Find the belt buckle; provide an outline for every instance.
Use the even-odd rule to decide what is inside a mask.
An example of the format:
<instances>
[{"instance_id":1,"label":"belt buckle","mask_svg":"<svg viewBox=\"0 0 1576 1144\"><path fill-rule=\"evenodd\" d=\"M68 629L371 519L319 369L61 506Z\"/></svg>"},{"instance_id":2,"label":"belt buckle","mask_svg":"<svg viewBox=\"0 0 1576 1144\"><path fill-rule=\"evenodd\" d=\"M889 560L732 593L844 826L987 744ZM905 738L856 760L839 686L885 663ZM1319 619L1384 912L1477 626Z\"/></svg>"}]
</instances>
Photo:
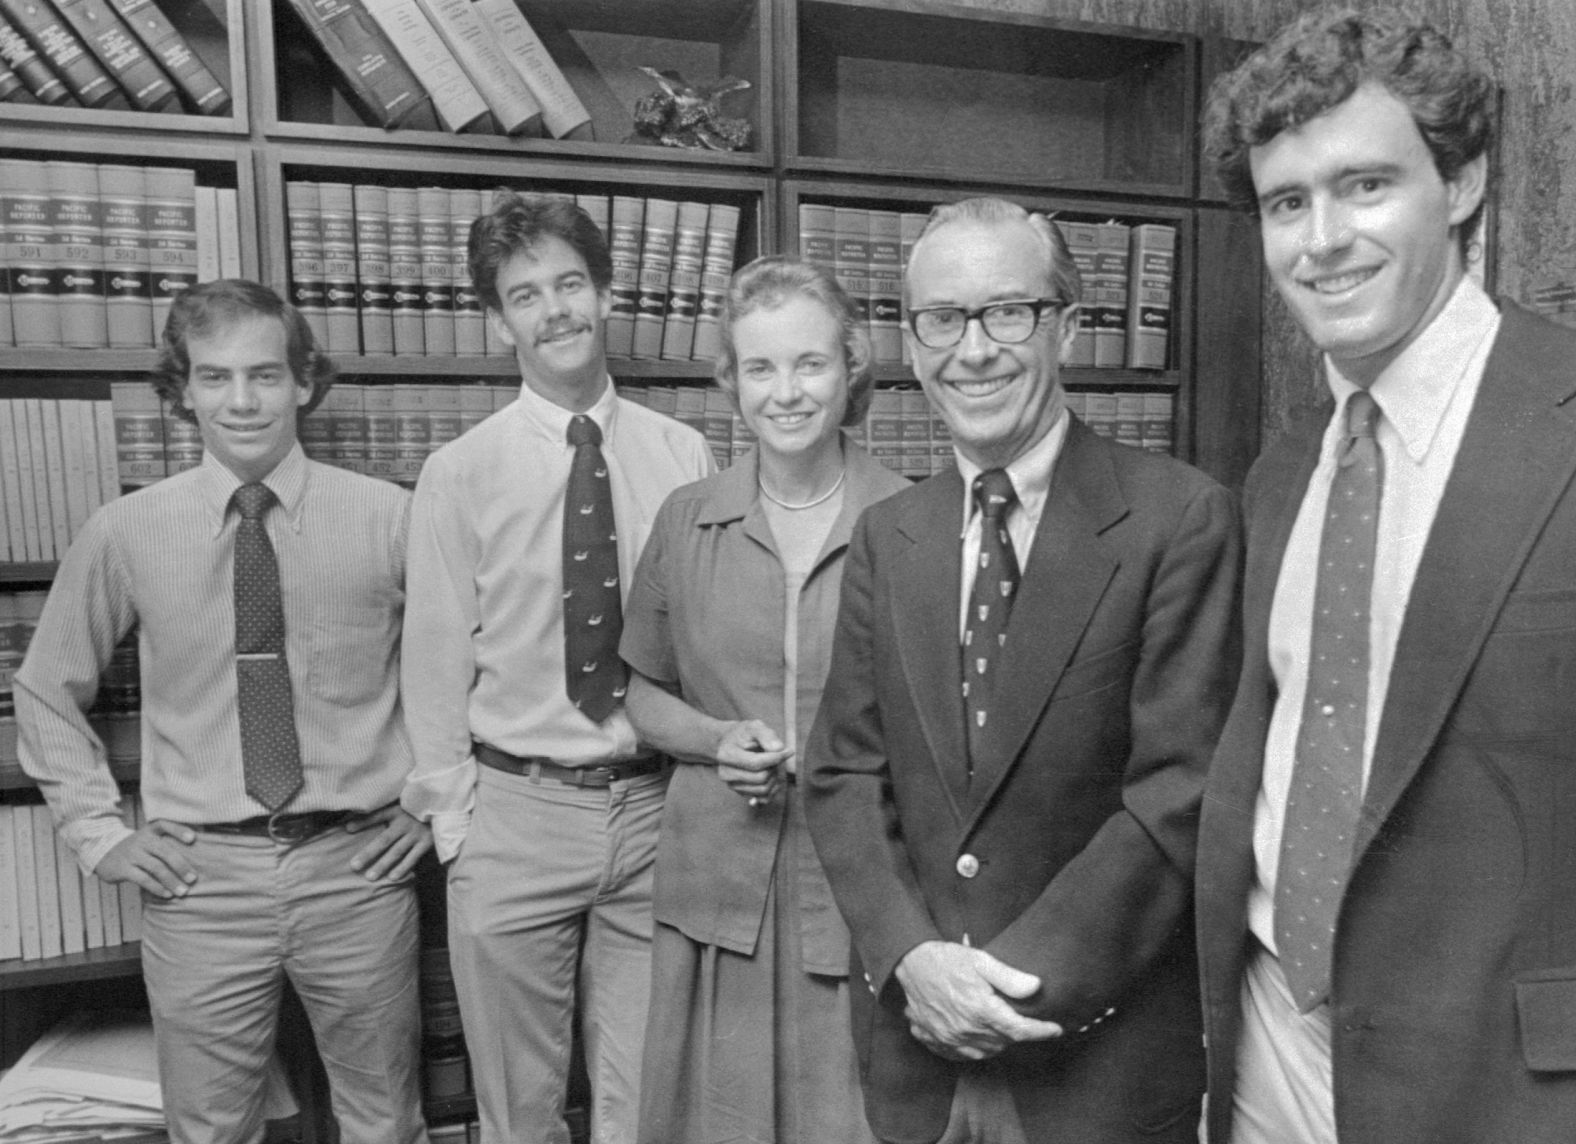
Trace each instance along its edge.
<instances>
[{"instance_id":1,"label":"belt buckle","mask_svg":"<svg viewBox=\"0 0 1576 1144\"><path fill-rule=\"evenodd\" d=\"M610 787L615 780L617 773L616 766L611 764L600 764L593 766L581 768L576 772L580 777L580 785L595 787Z\"/></svg>"},{"instance_id":2,"label":"belt buckle","mask_svg":"<svg viewBox=\"0 0 1576 1144\"><path fill-rule=\"evenodd\" d=\"M268 817L266 828L268 837L274 842L285 845L297 845L308 839L312 832L312 823L311 816L306 814L287 814L275 812Z\"/></svg>"}]
</instances>

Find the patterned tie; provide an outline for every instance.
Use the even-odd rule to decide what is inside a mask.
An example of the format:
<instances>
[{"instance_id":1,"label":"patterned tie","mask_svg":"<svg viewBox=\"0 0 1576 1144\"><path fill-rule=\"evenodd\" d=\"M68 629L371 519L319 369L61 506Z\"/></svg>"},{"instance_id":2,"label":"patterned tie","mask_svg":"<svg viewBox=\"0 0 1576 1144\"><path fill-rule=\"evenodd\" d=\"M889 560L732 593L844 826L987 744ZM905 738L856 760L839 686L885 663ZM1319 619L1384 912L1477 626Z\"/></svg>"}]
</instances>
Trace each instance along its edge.
<instances>
[{"instance_id":1,"label":"patterned tie","mask_svg":"<svg viewBox=\"0 0 1576 1144\"><path fill-rule=\"evenodd\" d=\"M1306 691L1287 806L1275 896L1275 935L1280 961L1299 1009L1306 1014L1324 1000L1330 989L1336 919L1350 869L1354 837L1361 807L1369 670L1369 608L1383 480L1383 461L1375 436L1379 409L1367 391L1356 391L1347 403L1347 431L1340 445L1320 545Z\"/></svg>"},{"instance_id":2,"label":"patterned tie","mask_svg":"<svg viewBox=\"0 0 1576 1144\"><path fill-rule=\"evenodd\" d=\"M575 415L570 422L566 439L575 451L565 497L563 537L564 616L566 692L577 708L598 724L606 719L626 692L625 666L618 655L622 619L616 527L607 467L600 448L602 437L596 422L584 415Z\"/></svg>"},{"instance_id":3,"label":"patterned tie","mask_svg":"<svg viewBox=\"0 0 1576 1144\"><path fill-rule=\"evenodd\" d=\"M972 778L976 761L980 758L992 690L991 666L1006 637L1008 620L1019 581L1019 567L1005 518L1018 497L1005 469L991 469L980 474L973 483L973 494L981 516L980 551L968 610L963 642L963 694L966 707L969 751L968 774Z\"/></svg>"},{"instance_id":4,"label":"patterned tie","mask_svg":"<svg viewBox=\"0 0 1576 1144\"><path fill-rule=\"evenodd\" d=\"M238 704L245 791L270 811L277 811L300 789L303 780L284 639L285 631L277 560L262 519L275 500L273 492L261 483L250 483L237 488L233 498L241 516L235 535L234 580Z\"/></svg>"}]
</instances>

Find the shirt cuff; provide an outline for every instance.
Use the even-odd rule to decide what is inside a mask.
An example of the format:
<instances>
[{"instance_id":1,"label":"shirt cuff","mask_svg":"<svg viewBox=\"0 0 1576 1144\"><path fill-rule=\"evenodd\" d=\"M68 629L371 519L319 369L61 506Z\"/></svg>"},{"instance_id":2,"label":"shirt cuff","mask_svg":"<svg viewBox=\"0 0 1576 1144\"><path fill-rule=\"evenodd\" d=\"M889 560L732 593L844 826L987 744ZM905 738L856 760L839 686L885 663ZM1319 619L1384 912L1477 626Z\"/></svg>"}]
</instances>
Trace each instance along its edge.
<instances>
[{"instance_id":1,"label":"shirt cuff","mask_svg":"<svg viewBox=\"0 0 1576 1144\"><path fill-rule=\"evenodd\" d=\"M429 819L436 855L441 863L447 863L457 855L461 848L469 828L471 817L470 811L435 813Z\"/></svg>"},{"instance_id":2,"label":"shirt cuff","mask_svg":"<svg viewBox=\"0 0 1576 1144\"><path fill-rule=\"evenodd\" d=\"M84 825L75 830L68 829L64 832L67 843L75 850L80 868L87 874L93 874L104 856L135 832L113 816L95 822L90 829Z\"/></svg>"}]
</instances>

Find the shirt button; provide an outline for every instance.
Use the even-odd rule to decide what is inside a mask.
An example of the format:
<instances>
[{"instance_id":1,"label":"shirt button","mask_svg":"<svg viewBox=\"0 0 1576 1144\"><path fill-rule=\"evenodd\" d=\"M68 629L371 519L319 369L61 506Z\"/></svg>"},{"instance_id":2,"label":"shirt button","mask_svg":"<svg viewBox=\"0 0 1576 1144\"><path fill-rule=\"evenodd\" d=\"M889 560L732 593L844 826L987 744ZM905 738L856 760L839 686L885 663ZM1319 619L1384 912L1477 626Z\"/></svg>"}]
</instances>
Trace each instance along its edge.
<instances>
[{"instance_id":1,"label":"shirt button","mask_svg":"<svg viewBox=\"0 0 1576 1144\"><path fill-rule=\"evenodd\" d=\"M963 878L970 879L978 874L980 867L979 861L974 855L966 853L958 857L955 868L958 874Z\"/></svg>"}]
</instances>

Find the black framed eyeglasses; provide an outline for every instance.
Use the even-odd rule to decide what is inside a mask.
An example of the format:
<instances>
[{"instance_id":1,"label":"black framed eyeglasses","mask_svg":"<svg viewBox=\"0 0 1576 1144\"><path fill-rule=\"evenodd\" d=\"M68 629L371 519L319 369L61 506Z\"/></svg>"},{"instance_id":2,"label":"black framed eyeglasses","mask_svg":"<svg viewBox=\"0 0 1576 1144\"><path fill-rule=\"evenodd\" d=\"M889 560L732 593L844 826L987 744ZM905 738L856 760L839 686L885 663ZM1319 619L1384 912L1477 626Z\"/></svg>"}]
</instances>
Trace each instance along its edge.
<instances>
[{"instance_id":1,"label":"black framed eyeglasses","mask_svg":"<svg viewBox=\"0 0 1576 1144\"><path fill-rule=\"evenodd\" d=\"M979 319L986 334L1000 344L1022 344L1033 335L1045 311L1060 311L1066 304L1058 298L1041 298L999 302L975 309L952 306L940 306L910 310L908 317L909 327L920 344L931 349L949 348L961 342L969 321Z\"/></svg>"}]
</instances>

